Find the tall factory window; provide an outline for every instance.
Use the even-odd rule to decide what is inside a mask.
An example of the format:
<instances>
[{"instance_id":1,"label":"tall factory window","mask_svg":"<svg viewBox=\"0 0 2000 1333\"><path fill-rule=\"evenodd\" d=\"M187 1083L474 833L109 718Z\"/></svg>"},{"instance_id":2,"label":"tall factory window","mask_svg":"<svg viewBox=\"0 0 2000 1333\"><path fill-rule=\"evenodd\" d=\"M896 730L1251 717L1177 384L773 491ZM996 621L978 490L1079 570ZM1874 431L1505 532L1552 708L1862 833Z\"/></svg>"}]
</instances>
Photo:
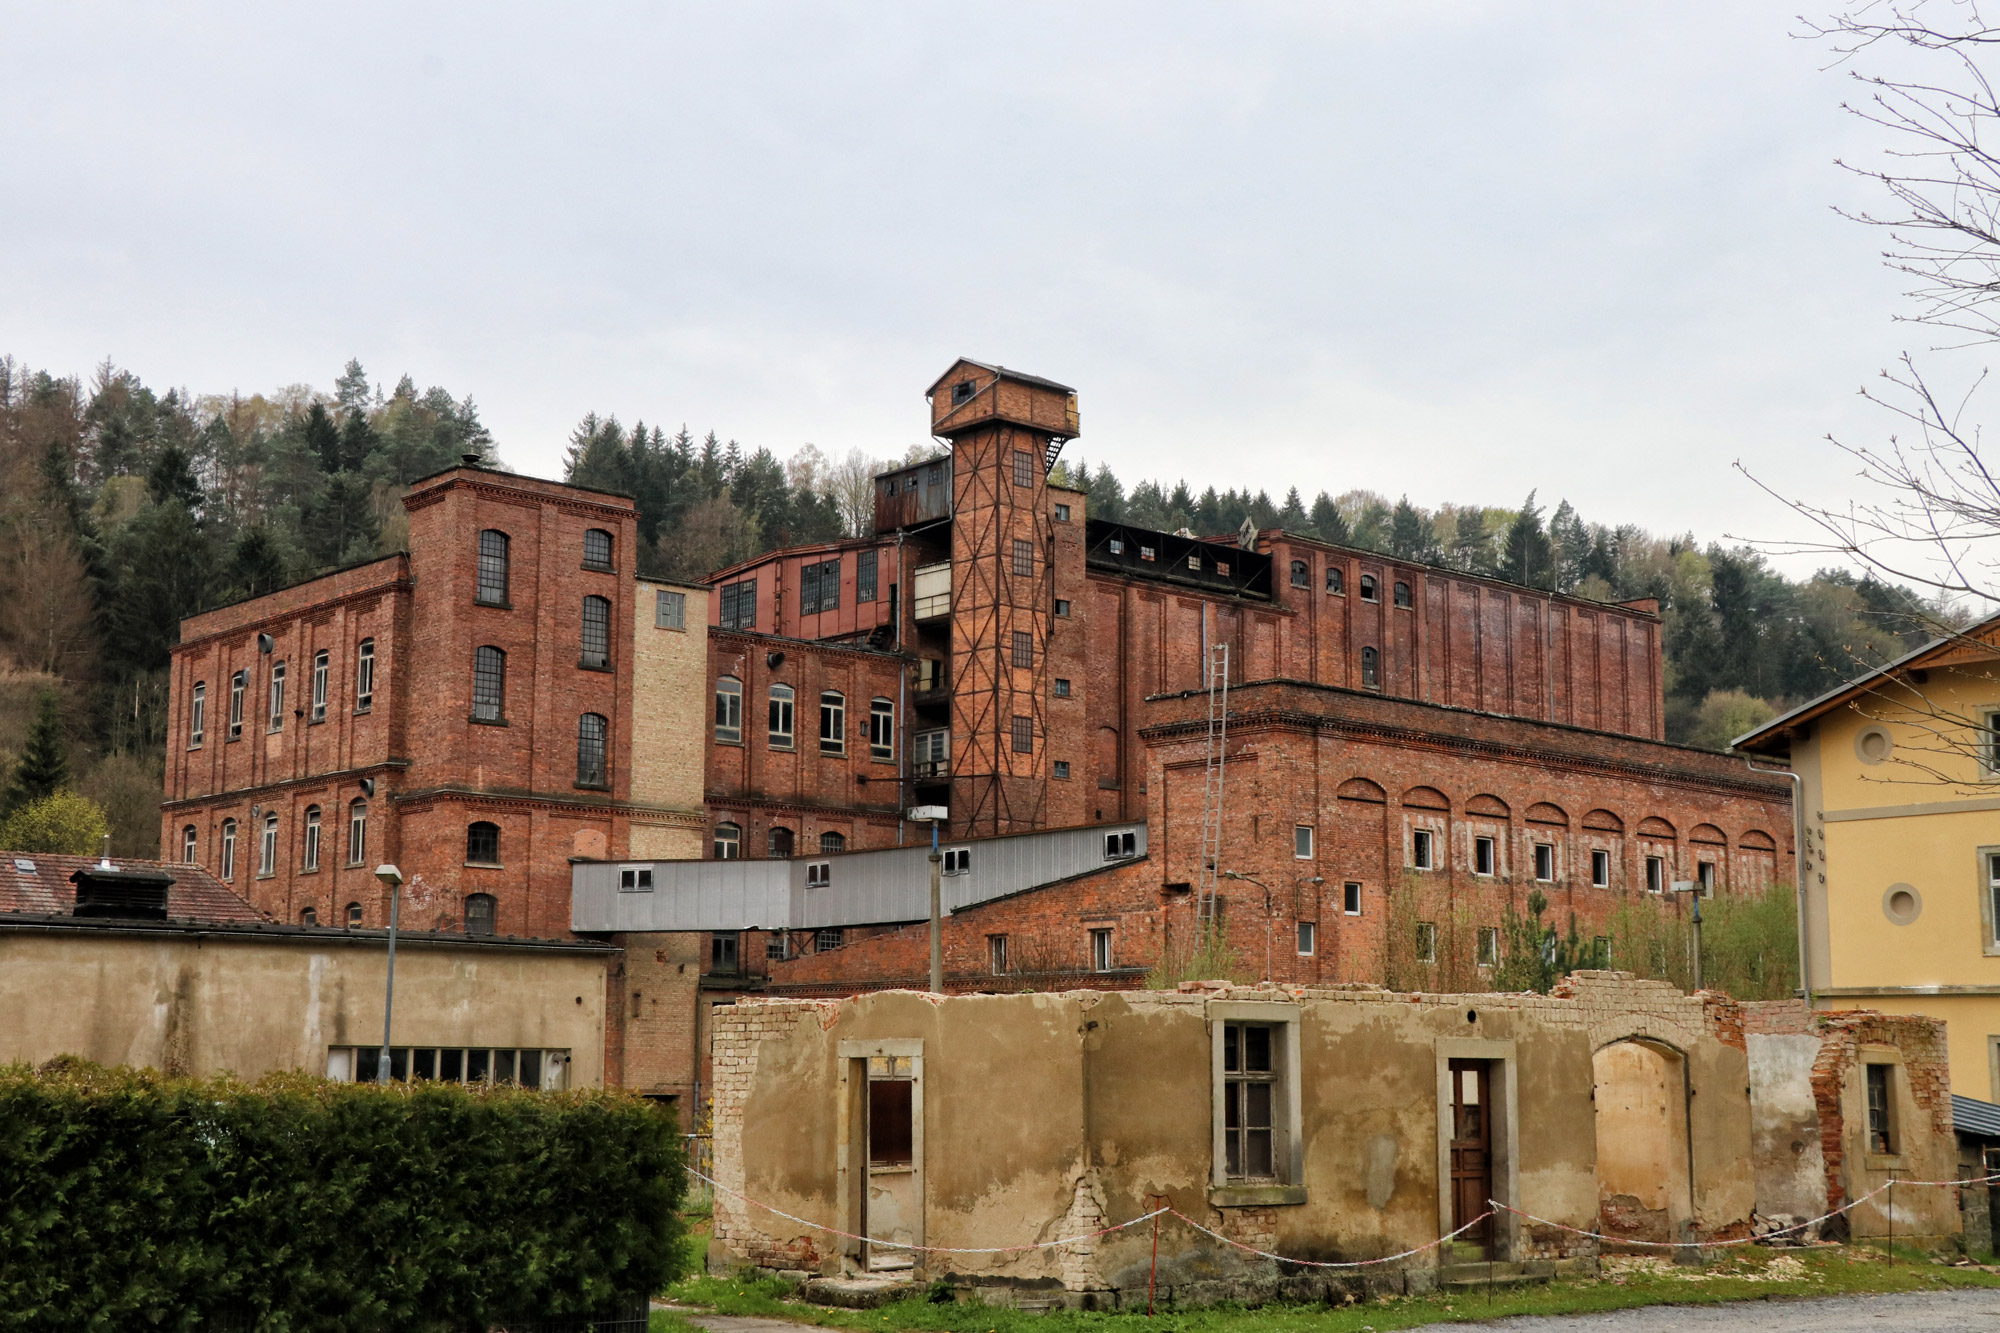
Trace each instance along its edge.
<instances>
[{"instance_id":1,"label":"tall factory window","mask_svg":"<svg viewBox=\"0 0 2000 1333\"><path fill-rule=\"evenodd\" d=\"M358 798L350 803L350 816L348 836L348 865L359 866L365 862L367 835L367 805L364 799Z\"/></svg>"},{"instance_id":2,"label":"tall factory window","mask_svg":"<svg viewBox=\"0 0 2000 1333\"><path fill-rule=\"evenodd\" d=\"M475 650L472 717L475 721L498 722L503 719L506 653L496 646L484 645Z\"/></svg>"},{"instance_id":3,"label":"tall factory window","mask_svg":"<svg viewBox=\"0 0 2000 1333\"><path fill-rule=\"evenodd\" d=\"M872 549L857 553L857 574L856 603L861 604L874 602L877 597L878 565L878 552Z\"/></svg>"},{"instance_id":4,"label":"tall factory window","mask_svg":"<svg viewBox=\"0 0 2000 1333\"><path fill-rule=\"evenodd\" d=\"M576 786L600 788L608 786L608 721L602 714L586 713L578 718Z\"/></svg>"},{"instance_id":5,"label":"tall factory window","mask_svg":"<svg viewBox=\"0 0 2000 1333\"><path fill-rule=\"evenodd\" d=\"M279 816L275 813L265 814L259 848L258 873L259 877L266 877L274 875L276 871Z\"/></svg>"},{"instance_id":6,"label":"tall factory window","mask_svg":"<svg viewBox=\"0 0 2000 1333\"><path fill-rule=\"evenodd\" d=\"M1031 487L1033 483L1033 456L1028 452L1016 450L1012 456L1012 478L1014 486Z\"/></svg>"},{"instance_id":7,"label":"tall factory window","mask_svg":"<svg viewBox=\"0 0 2000 1333\"><path fill-rule=\"evenodd\" d=\"M1310 566L1306 561L1296 560L1291 562L1290 569L1291 586L1298 588L1308 588L1310 584Z\"/></svg>"},{"instance_id":8,"label":"tall factory window","mask_svg":"<svg viewBox=\"0 0 2000 1333\"><path fill-rule=\"evenodd\" d=\"M221 847L219 877L225 881L233 881L237 834L237 825L235 819L225 819L221 827Z\"/></svg>"},{"instance_id":9,"label":"tall factory window","mask_svg":"<svg viewBox=\"0 0 2000 1333\"><path fill-rule=\"evenodd\" d=\"M1325 590L1328 594L1337 595L1344 595L1344 570L1338 566L1330 565L1326 569L1325 582Z\"/></svg>"},{"instance_id":10,"label":"tall factory window","mask_svg":"<svg viewBox=\"0 0 2000 1333\"><path fill-rule=\"evenodd\" d=\"M1032 634L1026 631L1014 630L1012 634L1012 666L1019 668L1032 668L1034 664L1034 650Z\"/></svg>"},{"instance_id":11,"label":"tall factory window","mask_svg":"<svg viewBox=\"0 0 2000 1333\"><path fill-rule=\"evenodd\" d=\"M800 577L800 614L807 615L838 609L840 602L840 559L802 565Z\"/></svg>"},{"instance_id":12,"label":"tall factory window","mask_svg":"<svg viewBox=\"0 0 2000 1333\"><path fill-rule=\"evenodd\" d=\"M189 748L202 748L204 737L205 711L205 682L198 682L193 686L190 711Z\"/></svg>"},{"instance_id":13,"label":"tall factory window","mask_svg":"<svg viewBox=\"0 0 2000 1333\"><path fill-rule=\"evenodd\" d=\"M1408 609L1412 606L1412 598L1411 587L1407 582L1397 581L1393 587L1393 603L1395 607Z\"/></svg>"},{"instance_id":14,"label":"tall factory window","mask_svg":"<svg viewBox=\"0 0 2000 1333\"><path fill-rule=\"evenodd\" d=\"M1034 744L1034 726L1032 717L1015 715L1011 718L1011 734L1012 750L1017 753L1029 754L1033 752Z\"/></svg>"},{"instance_id":15,"label":"tall factory window","mask_svg":"<svg viewBox=\"0 0 2000 1333\"><path fill-rule=\"evenodd\" d=\"M319 868L320 858L322 817L320 808L315 805L307 808L304 818L305 823L303 859L302 869L307 872L316 872Z\"/></svg>"},{"instance_id":16,"label":"tall factory window","mask_svg":"<svg viewBox=\"0 0 2000 1333\"><path fill-rule=\"evenodd\" d=\"M268 726L270 731L277 731L282 729L284 718L286 663L278 660L271 666L269 681L269 713Z\"/></svg>"},{"instance_id":17,"label":"tall factory window","mask_svg":"<svg viewBox=\"0 0 2000 1333\"><path fill-rule=\"evenodd\" d=\"M503 606L508 604L509 584L509 538L504 532L489 529L481 532L478 538L477 578L475 600L483 604Z\"/></svg>"},{"instance_id":18,"label":"tall factory window","mask_svg":"<svg viewBox=\"0 0 2000 1333\"><path fill-rule=\"evenodd\" d=\"M1032 577L1034 573L1034 546L1032 541L1017 538L1012 540L1012 574L1021 577Z\"/></svg>"},{"instance_id":19,"label":"tall factory window","mask_svg":"<svg viewBox=\"0 0 2000 1333\"><path fill-rule=\"evenodd\" d=\"M768 706L768 746L776 750L790 750L794 748L795 708L795 694L792 687L782 684L775 684L770 687Z\"/></svg>"},{"instance_id":20,"label":"tall factory window","mask_svg":"<svg viewBox=\"0 0 2000 1333\"><path fill-rule=\"evenodd\" d=\"M723 677L718 679L715 692L715 740L721 743L741 744L742 704L742 684L733 678Z\"/></svg>"},{"instance_id":21,"label":"tall factory window","mask_svg":"<svg viewBox=\"0 0 2000 1333\"><path fill-rule=\"evenodd\" d=\"M1363 574L1360 579L1360 596L1362 600L1372 602L1378 601L1377 581L1374 576Z\"/></svg>"},{"instance_id":22,"label":"tall factory window","mask_svg":"<svg viewBox=\"0 0 2000 1333\"><path fill-rule=\"evenodd\" d=\"M191 824L183 827L181 862L191 864L197 861L198 842L197 827Z\"/></svg>"},{"instance_id":23,"label":"tall factory window","mask_svg":"<svg viewBox=\"0 0 2000 1333\"><path fill-rule=\"evenodd\" d=\"M610 666L610 636L611 602L604 597L593 595L583 598L581 624L581 667L604 670Z\"/></svg>"},{"instance_id":24,"label":"tall factory window","mask_svg":"<svg viewBox=\"0 0 2000 1333\"><path fill-rule=\"evenodd\" d=\"M884 762L894 761L895 756L895 707L893 702L885 697L875 697L870 704L869 730L870 760Z\"/></svg>"},{"instance_id":25,"label":"tall factory window","mask_svg":"<svg viewBox=\"0 0 2000 1333\"><path fill-rule=\"evenodd\" d=\"M1362 686L1367 689L1380 689L1379 668L1379 651L1373 647L1364 647L1362 651Z\"/></svg>"},{"instance_id":26,"label":"tall factory window","mask_svg":"<svg viewBox=\"0 0 2000 1333\"><path fill-rule=\"evenodd\" d=\"M232 674L229 710L228 739L233 740L239 739L242 733L244 712L244 701L247 688L247 671L240 670Z\"/></svg>"},{"instance_id":27,"label":"tall factory window","mask_svg":"<svg viewBox=\"0 0 2000 1333\"><path fill-rule=\"evenodd\" d=\"M607 530L591 529L584 534L584 549L583 566L588 569L606 572L613 571L613 537Z\"/></svg>"},{"instance_id":28,"label":"tall factory window","mask_svg":"<svg viewBox=\"0 0 2000 1333\"><path fill-rule=\"evenodd\" d=\"M755 629L757 615L757 580L753 578L726 585L719 590L719 624L722 629Z\"/></svg>"},{"instance_id":29,"label":"tall factory window","mask_svg":"<svg viewBox=\"0 0 2000 1333\"><path fill-rule=\"evenodd\" d=\"M362 641L358 648L355 712L362 713L371 711L375 680L375 644L371 637Z\"/></svg>"}]
</instances>

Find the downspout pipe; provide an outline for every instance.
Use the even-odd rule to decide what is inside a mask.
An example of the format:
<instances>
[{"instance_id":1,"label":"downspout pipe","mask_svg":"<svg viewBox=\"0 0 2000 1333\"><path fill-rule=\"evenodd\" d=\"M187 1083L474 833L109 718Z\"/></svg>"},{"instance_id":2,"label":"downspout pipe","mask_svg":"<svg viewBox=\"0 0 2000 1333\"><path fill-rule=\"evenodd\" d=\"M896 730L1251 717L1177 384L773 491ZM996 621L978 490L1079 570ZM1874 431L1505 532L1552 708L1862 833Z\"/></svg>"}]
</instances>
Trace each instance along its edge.
<instances>
[{"instance_id":1,"label":"downspout pipe","mask_svg":"<svg viewBox=\"0 0 2000 1333\"><path fill-rule=\"evenodd\" d=\"M1801 775L1790 769L1760 768L1746 755L1745 764L1751 772L1786 777L1791 783L1794 832L1795 889L1801 989L1809 1011L1815 1008L1808 950L1807 909L1805 866L1805 819L1803 805L1803 785Z\"/></svg>"}]
</instances>

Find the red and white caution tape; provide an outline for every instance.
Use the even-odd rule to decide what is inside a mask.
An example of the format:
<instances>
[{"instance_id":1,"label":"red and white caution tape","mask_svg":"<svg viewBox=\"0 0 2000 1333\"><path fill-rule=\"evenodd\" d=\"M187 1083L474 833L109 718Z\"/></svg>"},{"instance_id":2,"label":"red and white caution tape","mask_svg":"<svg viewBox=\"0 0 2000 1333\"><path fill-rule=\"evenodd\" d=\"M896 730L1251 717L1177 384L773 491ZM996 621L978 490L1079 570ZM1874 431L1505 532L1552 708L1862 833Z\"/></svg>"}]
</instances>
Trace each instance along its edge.
<instances>
[{"instance_id":1,"label":"red and white caution tape","mask_svg":"<svg viewBox=\"0 0 2000 1333\"><path fill-rule=\"evenodd\" d=\"M1177 1218L1192 1228L1224 1243L1252 1254L1284 1263L1319 1268L1352 1269L1394 1262L1434 1250L1495 1215L1491 1207L1471 1221L1436 1240L1408 1250L1372 1259L1356 1261L1316 1261L1291 1258L1260 1250L1212 1230L1175 1210L1168 1210Z\"/></svg>"}]
</instances>

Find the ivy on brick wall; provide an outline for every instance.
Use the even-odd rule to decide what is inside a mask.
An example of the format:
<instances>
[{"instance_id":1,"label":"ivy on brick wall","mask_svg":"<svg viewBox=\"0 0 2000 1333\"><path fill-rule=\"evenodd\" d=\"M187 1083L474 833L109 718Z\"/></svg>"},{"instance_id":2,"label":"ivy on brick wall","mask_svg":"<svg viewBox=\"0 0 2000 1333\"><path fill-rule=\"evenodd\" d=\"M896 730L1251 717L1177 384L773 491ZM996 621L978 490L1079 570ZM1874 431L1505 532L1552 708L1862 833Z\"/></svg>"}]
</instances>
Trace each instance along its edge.
<instances>
[{"instance_id":1,"label":"ivy on brick wall","mask_svg":"<svg viewBox=\"0 0 2000 1333\"><path fill-rule=\"evenodd\" d=\"M250 1085L226 1079L196 1081L64 1060L40 1068L0 1065L0 1325L33 1330L203 1329L213 1317L275 1333L374 1330L475 1330L512 1318L591 1313L658 1290L680 1275L684 1176L678 1129L670 1113L619 1091L544 1092L434 1084L378 1088L283 1074Z\"/></svg>"}]
</instances>

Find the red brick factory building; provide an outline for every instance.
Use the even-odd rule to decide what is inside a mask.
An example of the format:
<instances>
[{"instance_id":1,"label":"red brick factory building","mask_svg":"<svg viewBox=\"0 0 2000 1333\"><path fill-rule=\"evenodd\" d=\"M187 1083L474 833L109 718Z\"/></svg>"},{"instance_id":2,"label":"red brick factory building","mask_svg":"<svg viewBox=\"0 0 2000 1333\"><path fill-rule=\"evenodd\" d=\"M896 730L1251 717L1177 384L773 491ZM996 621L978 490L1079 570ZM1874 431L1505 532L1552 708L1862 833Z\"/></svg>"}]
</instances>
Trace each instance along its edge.
<instances>
[{"instance_id":1,"label":"red brick factory building","mask_svg":"<svg viewBox=\"0 0 2000 1333\"><path fill-rule=\"evenodd\" d=\"M1664 743L1658 608L1594 603L1270 530L1197 538L1100 521L1050 471L1079 424L1075 392L1049 380L961 359L928 389L932 431L948 453L880 476L871 537L768 553L690 587L634 577L635 515L629 499L465 465L412 486L410 551L189 619L174 655L163 847L168 858L198 861L279 920L381 925L380 860L423 882L422 924L540 937L569 935L573 863L785 858L834 866L840 856L928 840L902 813L913 804L949 806L952 843L1143 820L1143 849L1089 872L969 904L948 919L948 989L1000 989L1095 972L1128 986L1167 948L1202 879L1210 746L1210 667L1227 647L1228 725L1217 852L1223 918L1238 956L1284 980L1381 981L1391 892L1407 885L1443 913L1432 932L1487 931L1537 887L1588 936L1618 902L1692 878L1735 893L1790 877L1789 787L1731 758ZM908 917L840 930L682 930L629 941L612 1043L652 1072L628 1080L666 1096L690 1091L684 1053L707 1006L748 990L848 991L921 979L923 934Z\"/></svg>"}]
</instances>

